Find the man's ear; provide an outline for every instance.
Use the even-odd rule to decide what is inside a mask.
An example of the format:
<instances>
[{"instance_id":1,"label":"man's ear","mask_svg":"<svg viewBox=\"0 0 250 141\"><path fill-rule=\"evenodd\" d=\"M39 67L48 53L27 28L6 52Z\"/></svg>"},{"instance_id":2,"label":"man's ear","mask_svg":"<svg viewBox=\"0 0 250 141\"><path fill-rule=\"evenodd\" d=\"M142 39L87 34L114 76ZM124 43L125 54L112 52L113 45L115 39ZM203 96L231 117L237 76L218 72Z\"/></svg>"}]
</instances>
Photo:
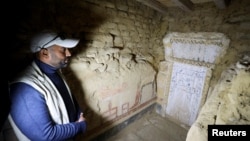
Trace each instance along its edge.
<instances>
[{"instance_id":1,"label":"man's ear","mask_svg":"<svg viewBox=\"0 0 250 141\"><path fill-rule=\"evenodd\" d=\"M47 57L48 53L48 49L46 48L42 48L41 51L42 55L46 55Z\"/></svg>"}]
</instances>

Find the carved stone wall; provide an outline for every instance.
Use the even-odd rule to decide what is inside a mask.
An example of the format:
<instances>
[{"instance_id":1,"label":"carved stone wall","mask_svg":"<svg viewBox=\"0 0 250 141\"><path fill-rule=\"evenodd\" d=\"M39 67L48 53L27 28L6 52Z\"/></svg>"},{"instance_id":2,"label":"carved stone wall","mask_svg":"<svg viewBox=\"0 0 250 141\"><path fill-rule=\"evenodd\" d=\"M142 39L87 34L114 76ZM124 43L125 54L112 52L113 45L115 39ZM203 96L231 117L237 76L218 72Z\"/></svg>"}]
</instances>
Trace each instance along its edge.
<instances>
[{"instance_id":1,"label":"carved stone wall","mask_svg":"<svg viewBox=\"0 0 250 141\"><path fill-rule=\"evenodd\" d=\"M229 45L229 39L221 33L197 32L199 33L180 33L175 32L171 33L168 33L163 40L165 49L165 62L160 64L160 68L163 68L158 75L157 82L163 84L157 85L158 93L160 99L158 101L162 104L162 109L161 114L173 118L183 124L189 126L191 126L196 119L200 109L206 100L209 87L209 82L212 74L212 70L214 66L219 62L221 57L225 54L227 49ZM162 82L158 81L158 80L163 80Z\"/></svg>"}]
</instances>

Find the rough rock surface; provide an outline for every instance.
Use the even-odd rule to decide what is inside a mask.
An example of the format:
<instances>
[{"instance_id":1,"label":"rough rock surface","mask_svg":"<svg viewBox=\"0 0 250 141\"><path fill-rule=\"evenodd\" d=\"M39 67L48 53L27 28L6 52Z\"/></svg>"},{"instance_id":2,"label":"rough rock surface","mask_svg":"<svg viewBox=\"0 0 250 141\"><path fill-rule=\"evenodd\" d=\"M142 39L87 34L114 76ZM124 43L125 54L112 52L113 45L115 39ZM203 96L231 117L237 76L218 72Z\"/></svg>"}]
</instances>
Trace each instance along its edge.
<instances>
[{"instance_id":1,"label":"rough rock surface","mask_svg":"<svg viewBox=\"0 0 250 141\"><path fill-rule=\"evenodd\" d=\"M217 84L212 91L207 101L202 108L199 114L197 119L191 127L188 132L187 136L186 141L207 141L207 129L208 125L221 124L230 124L235 125L250 124L250 111L249 113L250 107L250 56L249 52L246 56L246 53L239 61L232 65L226 70L222 73L221 78Z\"/></svg>"}]
</instances>

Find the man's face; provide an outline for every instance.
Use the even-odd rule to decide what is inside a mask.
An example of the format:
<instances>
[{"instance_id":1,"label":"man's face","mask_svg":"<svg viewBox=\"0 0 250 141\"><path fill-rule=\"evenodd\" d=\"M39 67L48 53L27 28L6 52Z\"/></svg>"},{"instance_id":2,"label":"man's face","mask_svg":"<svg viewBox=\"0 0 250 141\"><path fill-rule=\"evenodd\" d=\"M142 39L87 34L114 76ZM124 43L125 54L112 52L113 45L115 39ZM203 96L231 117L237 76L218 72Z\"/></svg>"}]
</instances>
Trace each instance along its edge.
<instances>
[{"instance_id":1,"label":"man's face","mask_svg":"<svg viewBox=\"0 0 250 141\"><path fill-rule=\"evenodd\" d=\"M71 54L68 48L66 48L56 45L54 45L48 48L49 54L49 64L54 67L58 69L66 67L68 65L70 57L71 57Z\"/></svg>"}]
</instances>

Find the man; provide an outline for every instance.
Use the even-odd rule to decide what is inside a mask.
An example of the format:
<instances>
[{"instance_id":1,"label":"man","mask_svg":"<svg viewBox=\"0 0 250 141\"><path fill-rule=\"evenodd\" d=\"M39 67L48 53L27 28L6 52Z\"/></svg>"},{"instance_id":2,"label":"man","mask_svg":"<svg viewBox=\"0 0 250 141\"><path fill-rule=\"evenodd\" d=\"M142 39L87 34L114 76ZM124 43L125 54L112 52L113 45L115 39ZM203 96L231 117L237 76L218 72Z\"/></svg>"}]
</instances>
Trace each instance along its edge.
<instances>
[{"instance_id":1,"label":"man","mask_svg":"<svg viewBox=\"0 0 250 141\"><path fill-rule=\"evenodd\" d=\"M24 141L28 140L37 141L50 141L73 140L76 135L80 133L84 133L86 130L86 122L76 101L70 91L69 88L60 72L60 69L66 67L69 62L69 58L71 55L69 48L75 47L79 41L78 39L67 39L53 32L42 32L34 37L31 42L31 50L34 54L34 59L31 63L15 80L10 83L10 93L11 107L9 120L19 140Z\"/></svg>"}]
</instances>

